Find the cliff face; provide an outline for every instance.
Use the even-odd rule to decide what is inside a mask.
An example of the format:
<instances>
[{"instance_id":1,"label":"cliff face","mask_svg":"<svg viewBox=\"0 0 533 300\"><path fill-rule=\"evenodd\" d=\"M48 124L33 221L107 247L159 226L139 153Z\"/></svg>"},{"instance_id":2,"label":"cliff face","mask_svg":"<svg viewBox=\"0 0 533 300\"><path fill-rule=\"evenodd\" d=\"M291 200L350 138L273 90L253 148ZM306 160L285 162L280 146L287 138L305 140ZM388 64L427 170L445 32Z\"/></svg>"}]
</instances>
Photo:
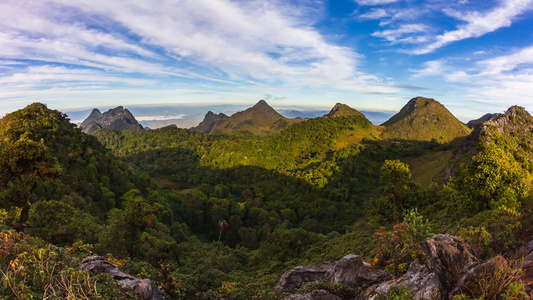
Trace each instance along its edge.
<instances>
[{"instance_id":1,"label":"cliff face","mask_svg":"<svg viewBox=\"0 0 533 300\"><path fill-rule=\"evenodd\" d=\"M82 130L86 133L91 133L99 129L104 128L110 128L122 130L136 130L143 129L142 125L138 123L132 113L127 109L125 109L121 106L111 109L107 111L102 114L98 109L93 109L93 110L87 119L84 120L81 125Z\"/></svg>"},{"instance_id":2,"label":"cliff face","mask_svg":"<svg viewBox=\"0 0 533 300\"><path fill-rule=\"evenodd\" d=\"M205 116L202 122L200 122L198 126L190 128L190 130L195 131L207 133L210 133L215 125L219 122L226 120L229 117L223 113L215 114L211 111L209 111Z\"/></svg>"}]
</instances>

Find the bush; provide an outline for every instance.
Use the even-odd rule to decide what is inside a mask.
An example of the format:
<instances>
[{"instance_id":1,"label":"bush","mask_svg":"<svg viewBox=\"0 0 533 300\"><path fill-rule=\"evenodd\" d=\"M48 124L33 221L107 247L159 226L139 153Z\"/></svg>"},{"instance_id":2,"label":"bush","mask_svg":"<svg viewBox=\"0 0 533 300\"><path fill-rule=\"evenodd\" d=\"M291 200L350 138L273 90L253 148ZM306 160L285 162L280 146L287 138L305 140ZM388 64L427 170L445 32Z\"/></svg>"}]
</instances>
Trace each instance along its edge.
<instances>
[{"instance_id":1,"label":"bush","mask_svg":"<svg viewBox=\"0 0 533 300\"><path fill-rule=\"evenodd\" d=\"M120 293L117 283L108 275L94 275L88 271L79 271L75 269L81 260L71 254L75 254L74 248L61 248L50 245L41 248L35 240L27 239L22 235L10 232L2 232L1 234L4 238L1 242L1 247L4 254L0 266L0 298L8 300L15 299L126 299L126 296Z\"/></svg>"},{"instance_id":2,"label":"bush","mask_svg":"<svg viewBox=\"0 0 533 300\"><path fill-rule=\"evenodd\" d=\"M423 219L415 208L404 215L404 222L395 225L389 233L384 227L380 229L374 234L379 245L372 251L377 259L377 264L390 270L397 270L401 272L406 272L409 262L413 260L422 258L422 254L420 250L419 243L432 236L429 223Z\"/></svg>"}]
</instances>

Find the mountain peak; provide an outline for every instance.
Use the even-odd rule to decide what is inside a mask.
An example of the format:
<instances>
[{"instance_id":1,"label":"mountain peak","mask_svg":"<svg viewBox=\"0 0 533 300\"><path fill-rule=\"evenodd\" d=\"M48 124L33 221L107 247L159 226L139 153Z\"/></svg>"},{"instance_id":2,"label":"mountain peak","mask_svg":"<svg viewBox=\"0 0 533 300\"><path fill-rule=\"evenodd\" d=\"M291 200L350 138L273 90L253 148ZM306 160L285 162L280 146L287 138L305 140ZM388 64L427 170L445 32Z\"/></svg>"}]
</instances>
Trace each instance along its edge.
<instances>
[{"instance_id":1,"label":"mountain peak","mask_svg":"<svg viewBox=\"0 0 533 300\"><path fill-rule=\"evenodd\" d=\"M357 115L361 114L356 110L345 104L339 103L337 103L331 110L328 114L324 115L327 117L337 117L346 116Z\"/></svg>"},{"instance_id":2,"label":"mountain peak","mask_svg":"<svg viewBox=\"0 0 533 300\"><path fill-rule=\"evenodd\" d=\"M89 116L82 122L81 127L85 133L91 133L101 128L107 127L116 129L125 130L137 130L143 128L136 120L132 113L128 109L124 109L121 105L117 107L107 111L102 114L98 109L94 109Z\"/></svg>"},{"instance_id":3,"label":"mountain peak","mask_svg":"<svg viewBox=\"0 0 533 300\"><path fill-rule=\"evenodd\" d=\"M202 122L200 122L198 126L190 128L190 130L195 131L207 133L210 133L213 128L217 123L222 121L228 118L228 116L222 113L216 114L211 111L208 111L204 118Z\"/></svg>"},{"instance_id":4,"label":"mountain peak","mask_svg":"<svg viewBox=\"0 0 533 300\"><path fill-rule=\"evenodd\" d=\"M230 116L230 117L215 124L210 133L219 134L229 133L241 131L247 131L259 135L267 135L278 132L292 123L299 122L302 120L292 119L285 118L263 100L261 100L253 106L243 111L238 112Z\"/></svg>"},{"instance_id":5,"label":"mountain peak","mask_svg":"<svg viewBox=\"0 0 533 300\"><path fill-rule=\"evenodd\" d=\"M470 130L440 103L434 99L421 97L415 97L408 102L401 110L382 125L385 129L382 136L389 139L418 140L428 141L434 139L440 142L450 141L458 137L469 135Z\"/></svg>"}]
</instances>

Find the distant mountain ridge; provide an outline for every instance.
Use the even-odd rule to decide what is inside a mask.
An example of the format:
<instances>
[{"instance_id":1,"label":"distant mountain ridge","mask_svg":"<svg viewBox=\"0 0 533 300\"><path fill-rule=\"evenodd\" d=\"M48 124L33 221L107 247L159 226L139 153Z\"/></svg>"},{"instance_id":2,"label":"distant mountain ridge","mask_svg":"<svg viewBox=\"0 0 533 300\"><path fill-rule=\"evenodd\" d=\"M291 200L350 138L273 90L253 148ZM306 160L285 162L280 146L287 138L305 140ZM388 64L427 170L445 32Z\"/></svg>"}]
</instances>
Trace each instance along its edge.
<instances>
[{"instance_id":1,"label":"distant mountain ridge","mask_svg":"<svg viewBox=\"0 0 533 300\"><path fill-rule=\"evenodd\" d=\"M190 130L195 131L207 133L209 134L212 130L218 121L219 122L226 120L229 117L223 113L215 114L211 111L208 111L203 120L198 126L192 127L191 126Z\"/></svg>"},{"instance_id":2,"label":"distant mountain ridge","mask_svg":"<svg viewBox=\"0 0 533 300\"><path fill-rule=\"evenodd\" d=\"M435 139L440 142L448 142L454 140L455 138L467 136L470 132L469 128L461 122L439 102L431 98L417 97L412 99L396 114L383 124L384 128L382 134L382 138L389 139L395 139L425 141Z\"/></svg>"},{"instance_id":3,"label":"distant mountain ridge","mask_svg":"<svg viewBox=\"0 0 533 300\"><path fill-rule=\"evenodd\" d=\"M93 109L90 115L82 122L80 126L85 133L91 133L99 129L104 128L110 128L122 130L138 130L143 129L142 125L138 123L132 113L128 109L124 109L121 105L117 107L106 112L102 114L97 108Z\"/></svg>"},{"instance_id":4,"label":"distant mountain ridge","mask_svg":"<svg viewBox=\"0 0 533 300\"><path fill-rule=\"evenodd\" d=\"M475 127L480 123L485 122L490 120L495 119L501 116L503 114L499 113L488 113L477 119L469 121L466 125L470 128L474 128Z\"/></svg>"},{"instance_id":5,"label":"distant mountain ridge","mask_svg":"<svg viewBox=\"0 0 533 300\"><path fill-rule=\"evenodd\" d=\"M290 125L304 120L300 118L292 119L284 117L271 107L264 100L260 100L257 104L243 111L234 114L227 118L216 122L209 133L214 134L227 134L241 131L247 131L257 135L270 135L278 132Z\"/></svg>"}]
</instances>

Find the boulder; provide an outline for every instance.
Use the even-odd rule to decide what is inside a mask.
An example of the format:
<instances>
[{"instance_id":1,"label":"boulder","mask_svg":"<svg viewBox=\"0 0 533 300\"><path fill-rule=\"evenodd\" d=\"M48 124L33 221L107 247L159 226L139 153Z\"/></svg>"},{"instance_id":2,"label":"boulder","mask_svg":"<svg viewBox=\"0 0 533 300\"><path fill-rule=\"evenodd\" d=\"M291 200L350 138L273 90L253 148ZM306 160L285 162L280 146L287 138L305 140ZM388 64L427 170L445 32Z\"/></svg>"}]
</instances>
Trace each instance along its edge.
<instances>
[{"instance_id":1,"label":"boulder","mask_svg":"<svg viewBox=\"0 0 533 300\"><path fill-rule=\"evenodd\" d=\"M302 283L307 282L321 281L324 280L327 273L335 263L333 262L323 262L314 265L302 266L298 266L289 270L283 274L279 281L275 287L275 291L278 293L295 293Z\"/></svg>"},{"instance_id":2,"label":"boulder","mask_svg":"<svg viewBox=\"0 0 533 300\"><path fill-rule=\"evenodd\" d=\"M160 290L151 280L147 279L132 279L134 280L126 279L118 281L121 286L121 291L130 294L134 295L144 300L149 300L172 299Z\"/></svg>"},{"instance_id":3,"label":"boulder","mask_svg":"<svg viewBox=\"0 0 533 300\"><path fill-rule=\"evenodd\" d=\"M328 291L324 290L315 290L308 294L295 294L282 298L282 300L341 300L341 298L335 295L329 293Z\"/></svg>"},{"instance_id":4,"label":"boulder","mask_svg":"<svg viewBox=\"0 0 533 300\"><path fill-rule=\"evenodd\" d=\"M90 256L83 259L81 263L78 267L79 270L89 270L96 274L109 274L113 279L118 280L128 279L132 280L136 278L130 275L125 273L116 265L108 261L105 257L97 256Z\"/></svg>"},{"instance_id":5,"label":"boulder","mask_svg":"<svg viewBox=\"0 0 533 300\"><path fill-rule=\"evenodd\" d=\"M431 299L436 299L440 298L440 284L435 275L425 266L415 261L410 264L410 266L406 274L399 278L374 285L366 290L363 298L372 300L379 299L379 294L387 295L388 291L392 288L397 288L406 287L412 292L414 300Z\"/></svg>"},{"instance_id":6,"label":"boulder","mask_svg":"<svg viewBox=\"0 0 533 300\"><path fill-rule=\"evenodd\" d=\"M344 257L335 263L333 267L328 271L325 278L327 281L339 283L349 286L356 289L360 288L364 289L374 284L382 281L392 279L392 274L379 270L369 272L371 265L364 262L360 256L352 254L349 254Z\"/></svg>"},{"instance_id":7,"label":"boulder","mask_svg":"<svg viewBox=\"0 0 533 300\"><path fill-rule=\"evenodd\" d=\"M289 270L283 274L275 288L277 293L295 293L300 286L305 282L326 281L344 284L356 289L361 288L366 288L381 281L390 280L393 274L381 270L377 270L369 272L371 265L362 261L360 256L352 254L348 254L337 262L323 262L315 265L305 266L299 266Z\"/></svg>"},{"instance_id":8,"label":"boulder","mask_svg":"<svg viewBox=\"0 0 533 300\"><path fill-rule=\"evenodd\" d=\"M148 279L137 279L130 275L125 273L117 266L107 261L106 257L96 256L89 256L82 260L81 264L78 267L79 270L89 270L96 274L109 274L113 279L118 280L122 292L131 294L140 299L145 300L170 300L171 298L165 293L159 290L159 288L152 282Z\"/></svg>"},{"instance_id":9,"label":"boulder","mask_svg":"<svg viewBox=\"0 0 533 300\"><path fill-rule=\"evenodd\" d=\"M442 287L442 292L445 297L454 289L464 269L480 262L469 245L465 243L463 239L449 235L444 235L440 234L420 244L421 250L425 256L429 268L435 275Z\"/></svg>"}]
</instances>

